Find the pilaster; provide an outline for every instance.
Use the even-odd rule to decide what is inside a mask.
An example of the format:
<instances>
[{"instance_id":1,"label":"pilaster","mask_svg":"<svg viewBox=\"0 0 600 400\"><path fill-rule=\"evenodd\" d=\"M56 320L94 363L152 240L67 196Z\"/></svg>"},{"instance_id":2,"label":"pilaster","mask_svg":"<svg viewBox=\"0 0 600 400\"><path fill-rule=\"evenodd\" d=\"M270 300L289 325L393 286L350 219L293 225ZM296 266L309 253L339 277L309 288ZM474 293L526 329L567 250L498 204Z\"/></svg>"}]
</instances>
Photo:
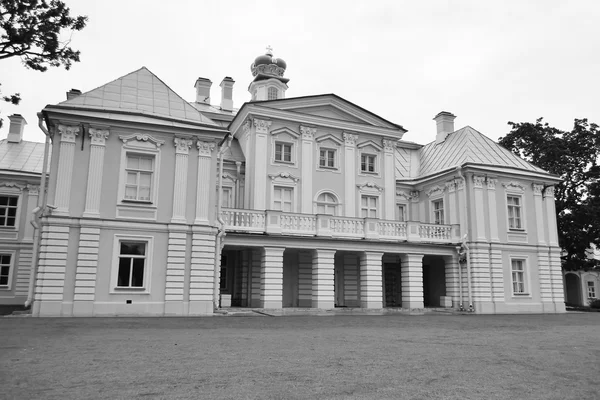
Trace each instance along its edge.
<instances>
[{"instance_id":1,"label":"pilaster","mask_svg":"<svg viewBox=\"0 0 600 400\"><path fill-rule=\"evenodd\" d=\"M485 224L486 219L485 214L485 206L483 194L483 186L485 182L485 176L481 176L473 175L473 182L474 202L473 207L475 210L474 214L476 230L476 236L477 240L483 241L486 239Z\"/></svg>"},{"instance_id":2,"label":"pilaster","mask_svg":"<svg viewBox=\"0 0 600 400\"><path fill-rule=\"evenodd\" d=\"M360 306L359 293L360 293L359 280L359 274L358 257L354 254L344 254L343 258L344 278L344 302L346 307L356 307Z\"/></svg>"},{"instance_id":3,"label":"pilaster","mask_svg":"<svg viewBox=\"0 0 600 400\"><path fill-rule=\"evenodd\" d=\"M458 179L457 182L457 191L459 216L460 230L461 234L466 233L469 229L467 225L468 224L467 217L464 211L466 202L466 190L465 179Z\"/></svg>"},{"instance_id":4,"label":"pilaster","mask_svg":"<svg viewBox=\"0 0 600 400\"><path fill-rule=\"evenodd\" d=\"M187 138L174 137L174 141L176 153L175 160L174 186L173 195L173 213L171 221L173 223L185 223L187 188L188 157L190 148L192 144L192 140Z\"/></svg>"},{"instance_id":5,"label":"pilaster","mask_svg":"<svg viewBox=\"0 0 600 400\"><path fill-rule=\"evenodd\" d=\"M424 214L419 210L420 196L420 192L417 190L410 192L410 221L419 221L423 220L424 216Z\"/></svg>"},{"instance_id":6,"label":"pilaster","mask_svg":"<svg viewBox=\"0 0 600 400\"><path fill-rule=\"evenodd\" d=\"M276 247L265 247L263 250L261 266L261 308L275 309L282 308L283 292L283 258L284 248Z\"/></svg>"},{"instance_id":7,"label":"pilaster","mask_svg":"<svg viewBox=\"0 0 600 400\"><path fill-rule=\"evenodd\" d=\"M183 230L174 230L180 226L170 226L168 240L165 292L165 315L184 315L183 305L184 299L185 273L187 240L187 233ZM196 251L199 245L197 241L196 246ZM196 256L196 261L199 259Z\"/></svg>"},{"instance_id":8,"label":"pilaster","mask_svg":"<svg viewBox=\"0 0 600 400\"><path fill-rule=\"evenodd\" d=\"M330 309L334 308L335 299L334 278L334 258L336 250L316 249L313 251L312 264L312 308Z\"/></svg>"},{"instance_id":9,"label":"pilaster","mask_svg":"<svg viewBox=\"0 0 600 400\"><path fill-rule=\"evenodd\" d=\"M299 264L298 269L299 269L298 296L299 298L298 307L312 307L313 279L313 259L312 254L308 251L300 251L298 260Z\"/></svg>"},{"instance_id":10,"label":"pilaster","mask_svg":"<svg viewBox=\"0 0 600 400\"><path fill-rule=\"evenodd\" d=\"M382 258L383 254L382 252L369 252L361 253L360 260L360 306L363 308L382 308L383 306Z\"/></svg>"},{"instance_id":11,"label":"pilaster","mask_svg":"<svg viewBox=\"0 0 600 400\"><path fill-rule=\"evenodd\" d=\"M106 140L109 135L109 130L105 129L89 128L89 135L91 139L89 164L86 195L84 217L98 218L100 216L99 209L101 200L104 157Z\"/></svg>"},{"instance_id":12,"label":"pilaster","mask_svg":"<svg viewBox=\"0 0 600 400\"><path fill-rule=\"evenodd\" d=\"M76 137L80 131L80 126L70 126L59 124L58 131L60 134L60 143L57 179L54 204L57 208L54 212L55 215L68 215L69 211L70 196L72 184L72 175L74 159L75 143Z\"/></svg>"},{"instance_id":13,"label":"pilaster","mask_svg":"<svg viewBox=\"0 0 600 400\"><path fill-rule=\"evenodd\" d=\"M491 178L486 178L487 187L488 209L490 240L493 242L499 242L498 229L498 215L496 203L496 190L497 179Z\"/></svg>"},{"instance_id":14,"label":"pilaster","mask_svg":"<svg viewBox=\"0 0 600 400\"><path fill-rule=\"evenodd\" d=\"M308 214L313 214L312 201L312 197L313 191L312 186L313 174L315 167L313 157L313 142L317 129L313 127L300 126L300 130L302 137L302 152L301 173L301 213Z\"/></svg>"},{"instance_id":15,"label":"pilaster","mask_svg":"<svg viewBox=\"0 0 600 400\"><path fill-rule=\"evenodd\" d=\"M93 315L93 303L95 299L95 291L97 276L98 260L99 256L100 228L86 227L81 227L79 238L74 293L73 316L89 316Z\"/></svg>"},{"instance_id":16,"label":"pilaster","mask_svg":"<svg viewBox=\"0 0 600 400\"><path fill-rule=\"evenodd\" d=\"M356 177L357 173L356 166L356 141L358 136L351 133L345 132L343 133L344 143L344 187L345 217L356 217Z\"/></svg>"},{"instance_id":17,"label":"pilaster","mask_svg":"<svg viewBox=\"0 0 600 400\"><path fill-rule=\"evenodd\" d=\"M213 294L215 246L215 238L214 233L198 232L192 232L192 246L190 270L189 303L189 315L204 315L213 313Z\"/></svg>"},{"instance_id":18,"label":"pilaster","mask_svg":"<svg viewBox=\"0 0 600 400\"><path fill-rule=\"evenodd\" d=\"M268 159L267 154L268 144L268 137L269 129L272 121L253 118L253 123L255 128L254 165L254 170L255 174L254 179L254 190L250 193L253 197L252 208L255 210L266 210L267 178L267 167Z\"/></svg>"},{"instance_id":19,"label":"pilaster","mask_svg":"<svg viewBox=\"0 0 600 400\"><path fill-rule=\"evenodd\" d=\"M423 266L422 262L423 258L423 254L400 254L401 264L402 306L402 308L416 309L420 309L424 308L423 279Z\"/></svg>"},{"instance_id":20,"label":"pilaster","mask_svg":"<svg viewBox=\"0 0 600 400\"><path fill-rule=\"evenodd\" d=\"M208 221L208 215L211 186L211 174L212 158L213 152L216 146L215 142L209 142L197 141L197 147L199 152L198 157L197 197L196 202L196 213L195 224L206 224Z\"/></svg>"},{"instance_id":21,"label":"pilaster","mask_svg":"<svg viewBox=\"0 0 600 400\"><path fill-rule=\"evenodd\" d=\"M558 236L556 218L556 214L554 194L554 188L555 187L551 186L546 188L543 192L544 201L545 205L546 217L548 233L548 244L551 246L558 246Z\"/></svg>"},{"instance_id":22,"label":"pilaster","mask_svg":"<svg viewBox=\"0 0 600 400\"><path fill-rule=\"evenodd\" d=\"M458 212L457 208L456 189L456 182L453 180L446 183L446 188L448 192L448 209L449 223L452 225L458 224Z\"/></svg>"},{"instance_id":23,"label":"pilaster","mask_svg":"<svg viewBox=\"0 0 600 400\"><path fill-rule=\"evenodd\" d=\"M382 139L384 163L384 171L383 175L384 179L384 193L385 205L383 218L389 220L395 220L395 190L396 186L395 175L395 169L394 154L396 141L388 139Z\"/></svg>"},{"instance_id":24,"label":"pilaster","mask_svg":"<svg viewBox=\"0 0 600 400\"><path fill-rule=\"evenodd\" d=\"M459 303L459 289L458 272L459 264L457 255L450 256L444 256L445 270L446 296L451 297L453 306L456 307Z\"/></svg>"}]
</instances>

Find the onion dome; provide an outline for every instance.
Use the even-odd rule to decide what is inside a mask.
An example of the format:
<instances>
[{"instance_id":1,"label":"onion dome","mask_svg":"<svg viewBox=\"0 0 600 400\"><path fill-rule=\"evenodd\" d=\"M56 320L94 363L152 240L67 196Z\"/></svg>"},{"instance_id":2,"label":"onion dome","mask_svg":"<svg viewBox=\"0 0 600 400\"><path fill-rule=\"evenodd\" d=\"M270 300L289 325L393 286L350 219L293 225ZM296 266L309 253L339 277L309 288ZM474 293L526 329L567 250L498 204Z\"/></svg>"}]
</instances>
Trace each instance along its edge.
<instances>
[{"instance_id":1,"label":"onion dome","mask_svg":"<svg viewBox=\"0 0 600 400\"><path fill-rule=\"evenodd\" d=\"M286 63L283 59L279 58L275 59L276 58L272 59L272 63L273 63L279 67L285 70L287 68L287 64Z\"/></svg>"},{"instance_id":2,"label":"onion dome","mask_svg":"<svg viewBox=\"0 0 600 400\"><path fill-rule=\"evenodd\" d=\"M255 66L262 65L267 65L272 64L272 57L266 54L265 55L261 55L255 58L254 64Z\"/></svg>"}]
</instances>

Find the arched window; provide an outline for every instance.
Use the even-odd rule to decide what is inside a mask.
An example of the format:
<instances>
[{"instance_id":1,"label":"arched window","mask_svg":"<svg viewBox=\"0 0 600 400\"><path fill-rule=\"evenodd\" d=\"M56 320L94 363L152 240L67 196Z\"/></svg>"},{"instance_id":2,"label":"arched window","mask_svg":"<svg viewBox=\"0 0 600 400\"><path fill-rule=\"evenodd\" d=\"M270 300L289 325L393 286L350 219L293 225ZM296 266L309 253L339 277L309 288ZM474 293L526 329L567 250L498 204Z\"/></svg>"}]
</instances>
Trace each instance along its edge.
<instances>
[{"instance_id":1,"label":"arched window","mask_svg":"<svg viewBox=\"0 0 600 400\"><path fill-rule=\"evenodd\" d=\"M317 214L337 215L337 210L338 202L336 197L330 193L326 192L319 195L317 199Z\"/></svg>"},{"instance_id":2,"label":"arched window","mask_svg":"<svg viewBox=\"0 0 600 400\"><path fill-rule=\"evenodd\" d=\"M277 88L271 87L269 87L268 90L268 100L274 100L278 98L278 93Z\"/></svg>"}]
</instances>

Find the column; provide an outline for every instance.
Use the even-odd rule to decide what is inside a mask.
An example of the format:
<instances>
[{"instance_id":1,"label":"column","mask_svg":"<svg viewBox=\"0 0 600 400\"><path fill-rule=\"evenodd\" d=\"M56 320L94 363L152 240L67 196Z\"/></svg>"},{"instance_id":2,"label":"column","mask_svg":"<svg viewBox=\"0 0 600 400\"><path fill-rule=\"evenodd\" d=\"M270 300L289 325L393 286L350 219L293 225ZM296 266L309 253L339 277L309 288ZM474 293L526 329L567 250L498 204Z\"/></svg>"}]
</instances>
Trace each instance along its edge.
<instances>
[{"instance_id":1,"label":"column","mask_svg":"<svg viewBox=\"0 0 600 400\"><path fill-rule=\"evenodd\" d=\"M197 147L199 152L198 157L197 197L196 202L196 213L195 224L206 224L208 221L208 213L211 188L211 178L213 174L211 173L212 157L213 151L216 146L214 142L209 142L197 141Z\"/></svg>"},{"instance_id":2,"label":"column","mask_svg":"<svg viewBox=\"0 0 600 400\"><path fill-rule=\"evenodd\" d=\"M300 126L300 131L302 135L302 161L300 166L301 170L301 213L308 214L313 214L312 199L313 192L312 185L313 175L315 168L313 157L314 152L313 149L313 140L316 133L317 129L313 127Z\"/></svg>"},{"instance_id":3,"label":"column","mask_svg":"<svg viewBox=\"0 0 600 400\"><path fill-rule=\"evenodd\" d=\"M359 276L358 257L354 254L344 254L343 258L344 276L344 298L345 306L350 307L360 307L359 294Z\"/></svg>"},{"instance_id":4,"label":"column","mask_svg":"<svg viewBox=\"0 0 600 400\"><path fill-rule=\"evenodd\" d=\"M446 296L451 298L453 307L457 308L459 304L459 291L458 268L459 268L458 255L452 255L443 257L445 265L445 274L446 292Z\"/></svg>"},{"instance_id":5,"label":"column","mask_svg":"<svg viewBox=\"0 0 600 400\"><path fill-rule=\"evenodd\" d=\"M262 256L260 280L261 308L276 309L282 308L283 282L283 254L285 249L281 247L264 247Z\"/></svg>"},{"instance_id":6,"label":"column","mask_svg":"<svg viewBox=\"0 0 600 400\"><path fill-rule=\"evenodd\" d=\"M189 304L189 315L204 315L213 313L213 293L215 250L215 230L206 228L194 226L192 229L192 247L190 269Z\"/></svg>"},{"instance_id":7,"label":"column","mask_svg":"<svg viewBox=\"0 0 600 400\"><path fill-rule=\"evenodd\" d=\"M174 142L176 151L175 162L174 187L173 194L173 213L171 221L173 223L186 223L186 206L187 188L188 158L189 150L192 144L192 139L175 137Z\"/></svg>"},{"instance_id":8,"label":"column","mask_svg":"<svg viewBox=\"0 0 600 400\"><path fill-rule=\"evenodd\" d=\"M54 204L57 208L54 212L55 215L68 215L69 211L70 195L72 183L72 175L74 159L75 144L76 136L79 134L80 126L70 126L59 124L58 131L61 135L60 140L60 144L58 166Z\"/></svg>"},{"instance_id":9,"label":"column","mask_svg":"<svg viewBox=\"0 0 600 400\"><path fill-rule=\"evenodd\" d=\"M469 229L467 225L468 223L467 217L465 213L466 195L465 179L458 179L457 182L457 192L459 216L460 229L461 235L463 235L468 232Z\"/></svg>"},{"instance_id":10,"label":"column","mask_svg":"<svg viewBox=\"0 0 600 400\"><path fill-rule=\"evenodd\" d=\"M298 284L299 302L298 307L307 308L312 306L313 283L312 278L313 258L311 252L307 251L301 251L298 258L299 266L299 280Z\"/></svg>"},{"instance_id":11,"label":"column","mask_svg":"<svg viewBox=\"0 0 600 400\"><path fill-rule=\"evenodd\" d=\"M384 202L385 206L383 215L383 219L391 220L395 220L395 191L396 187L394 154L396 141L387 139L382 139L382 142L384 150L383 154L384 160Z\"/></svg>"},{"instance_id":12,"label":"column","mask_svg":"<svg viewBox=\"0 0 600 400\"><path fill-rule=\"evenodd\" d=\"M73 316L93 316L93 304L95 300L95 289L97 278L97 273L99 253L100 228L94 227L85 227L81 226L79 238L74 293Z\"/></svg>"},{"instance_id":13,"label":"column","mask_svg":"<svg viewBox=\"0 0 600 400\"><path fill-rule=\"evenodd\" d=\"M183 303L184 299L185 272L186 260L187 236L185 228L179 225L170 225L169 229L167 258L165 292L165 315L184 315Z\"/></svg>"},{"instance_id":14,"label":"column","mask_svg":"<svg viewBox=\"0 0 600 400\"><path fill-rule=\"evenodd\" d=\"M419 210L420 194L420 192L415 190L410 192L410 204L409 206L411 207L410 212L410 221L414 221L419 222L419 221L424 222L424 215L421 214Z\"/></svg>"},{"instance_id":15,"label":"column","mask_svg":"<svg viewBox=\"0 0 600 400\"><path fill-rule=\"evenodd\" d=\"M363 252L360 257L360 306L363 308L383 308L382 258L383 254L382 252Z\"/></svg>"},{"instance_id":16,"label":"column","mask_svg":"<svg viewBox=\"0 0 600 400\"><path fill-rule=\"evenodd\" d=\"M84 217L98 218L100 215L99 211L102 189L102 181L104 160L105 146L109 133L109 129L103 129L89 128L89 135L91 139L89 164L86 195Z\"/></svg>"},{"instance_id":17,"label":"column","mask_svg":"<svg viewBox=\"0 0 600 400\"><path fill-rule=\"evenodd\" d=\"M542 193L545 186L538 184L533 184L534 207L535 211L536 227L537 243L542 246L546 244L545 237L545 233L544 224L545 214L543 208L543 202Z\"/></svg>"},{"instance_id":18,"label":"column","mask_svg":"<svg viewBox=\"0 0 600 400\"><path fill-rule=\"evenodd\" d=\"M400 256L401 262L402 301L402 307L412 309L420 309L424 308L423 279L423 266L422 262L423 258L423 254L404 254Z\"/></svg>"},{"instance_id":19,"label":"column","mask_svg":"<svg viewBox=\"0 0 600 400\"><path fill-rule=\"evenodd\" d=\"M448 205L447 210L448 208L449 223L452 225L458 224L458 212L457 208L456 189L456 183L453 179L445 184L448 192Z\"/></svg>"},{"instance_id":20,"label":"column","mask_svg":"<svg viewBox=\"0 0 600 400\"><path fill-rule=\"evenodd\" d=\"M345 132L343 133L344 143L344 187L345 217L356 217L356 177L357 173L356 162L356 141L359 136Z\"/></svg>"},{"instance_id":21,"label":"column","mask_svg":"<svg viewBox=\"0 0 600 400\"><path fill-rule=\"evenodd\" d=\"M333 309L335 302L334 275L334 258L336 250L316 249L313 251L312 262L312 308Z\"/></svg>"},{"instance_id":22,"label":"column","mask_svg":"<svg viewBox=\"0 0 600 400\"><path fill-rule=\"evenodd\" d=\"M255 129L255 143L253 159L254 159L254 188L251 194L253 196L252 207L255 210L266 210L267 178L267 166L268 162L267 151L269 143L268 137L269 129L272 121L256 119L256 117L253 121Z\"/></svg>"},{"instance_id":23,"label":"column","mask_svg":"<svg viewBox=\"0 0 600 400\"><path fill-rule=\"evenodd\" d=\"M490 240L493 242L499 242L498 231L498 214L496 204L496 192L495 190L498 179L488 178L486 179L487 185L488 211L489 217L489 222Z\"/></svg>"},{"instance_id":24,"label":"column","mask_svg":"<svg viewBox=\"0 0 600 400\"><path fill-rule=\"evenodd\" d=\"M485 223L486 219L485 214L485 205L483 195L483 185L485 181L485 176L481 176L473 175L473 182L474 202L473 207L475 212L474 212L476 235L477 240L482 241L486 240Z\"/></svg>"},{"instance_id":25,"label":"column","mask_svg":"<svg viewBox=\"0 0 600 400\"><path fill-rule=\"evenodd\" d=\"M253 248L250 252L251 286L251 290L250 307L254 307L256 308L261 307L261 276L262 254L262 249Z\"/></svg>"},{"instance_id":26,"label":"column","mask_svg":"<svg viewBox=\"0 0 600 400\"><path fill-rule=\"evenodd\" d=\"M556 219L556 215L554 193L554 187L550 186L545 189L543 193L544 200L546 212L546 219L548 223L547 227L548 231L548 244L551 246L558 246L558 236Z\"/></svg>"}]
</instances>

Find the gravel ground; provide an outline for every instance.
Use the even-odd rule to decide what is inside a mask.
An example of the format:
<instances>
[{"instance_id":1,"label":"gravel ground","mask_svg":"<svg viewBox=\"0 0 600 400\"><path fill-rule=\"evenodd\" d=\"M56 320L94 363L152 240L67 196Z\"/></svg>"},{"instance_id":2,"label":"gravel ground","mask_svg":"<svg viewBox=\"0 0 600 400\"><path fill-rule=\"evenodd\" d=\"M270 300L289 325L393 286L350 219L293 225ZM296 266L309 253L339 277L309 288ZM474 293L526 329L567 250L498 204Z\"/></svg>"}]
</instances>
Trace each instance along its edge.
<instances>
[{"instance_id":1,"label":"gravel ground","mask_svg":"<svg viewBox=\"0 0 600 400\"><path fill-rule=\"evenodd\" d=\"M0 317L0 399L546 399L600 399L600 313L570 313L565 315L478 316L470 315L301 316L279 317L134 318L101 318L51 319L20 317Z\"/></svg>"}]
</instances>

